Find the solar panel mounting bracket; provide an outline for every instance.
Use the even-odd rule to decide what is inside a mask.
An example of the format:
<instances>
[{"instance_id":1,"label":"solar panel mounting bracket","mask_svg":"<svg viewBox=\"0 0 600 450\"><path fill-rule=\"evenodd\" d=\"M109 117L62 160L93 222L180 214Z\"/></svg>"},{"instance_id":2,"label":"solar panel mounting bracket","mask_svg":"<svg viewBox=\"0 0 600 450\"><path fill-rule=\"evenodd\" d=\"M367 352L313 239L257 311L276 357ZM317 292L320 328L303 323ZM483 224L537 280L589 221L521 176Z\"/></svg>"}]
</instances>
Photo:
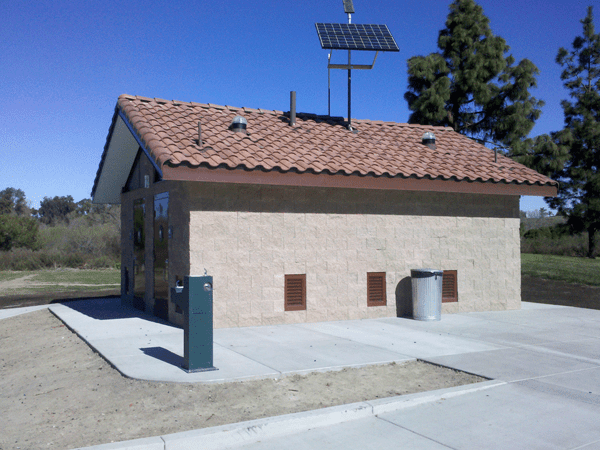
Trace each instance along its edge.
<instances>
[{"instance_id":1,"label":"solar panel mounting bracket","mask_svg":"<svg viewBox=\"0 0 600 450\"><path fill-rule=\"evenodd\" d=\"M332 64L328 62L328 69L333 69L356 70L368 70L373 69L378 55L379 51L376 51L372 65L350 64L351 65L345 64ZM327 61L331 61L331 56L334 50L332 50Z\"/></svg>"}]
</instances>

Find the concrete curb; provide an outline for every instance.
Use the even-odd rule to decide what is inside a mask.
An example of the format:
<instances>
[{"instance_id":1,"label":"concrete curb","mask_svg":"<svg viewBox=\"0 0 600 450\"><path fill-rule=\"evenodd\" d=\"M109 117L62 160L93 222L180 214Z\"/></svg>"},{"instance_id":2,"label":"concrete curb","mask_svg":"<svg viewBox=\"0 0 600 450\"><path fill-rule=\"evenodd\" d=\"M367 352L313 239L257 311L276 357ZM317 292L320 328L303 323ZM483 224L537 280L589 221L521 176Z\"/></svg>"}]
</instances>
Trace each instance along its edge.
<instances>
[{"instance_id":1,"label":"concrete curb","mask_svg":"<svg viewBox=\"0 0 600 450\"><path fill-rule=\"evenodd\" d=\"M508 383L493 380L469 385L376 400L356 403L285 415L196 430L181 432L158 437L134 440L88 447L84 450L188 450L200 448L204 450L213 450L250 444L266 439L284 435L303 432L311 429L335 425L345 422L361 419L433 402L439 401L503 385Z\"/></svg>"},{"instance_id":2,"label":"concrete curb","mask_svg":"<svg viewBox=\"0 0 600 450\"><path fill-rule=\"evenodd\" d=\"M490 380L484 382L425 392L403 396L369 401L367 403L372 406L374 416L417 406L423 404L436 402L492 388L508 384L503 381Z\"/></svg>"}]
</instances>

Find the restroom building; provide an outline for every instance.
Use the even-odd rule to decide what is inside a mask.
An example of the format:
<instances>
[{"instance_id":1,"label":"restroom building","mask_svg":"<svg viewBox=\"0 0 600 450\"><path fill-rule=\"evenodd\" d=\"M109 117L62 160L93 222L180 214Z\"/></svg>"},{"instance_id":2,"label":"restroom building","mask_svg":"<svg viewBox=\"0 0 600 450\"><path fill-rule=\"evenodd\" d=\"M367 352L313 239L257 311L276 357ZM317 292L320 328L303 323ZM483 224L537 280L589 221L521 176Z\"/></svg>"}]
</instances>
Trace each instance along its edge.
<instances>
[{"instance_id":1,"label":"restroom building","mask_svg":"<svg viewBox=\"0 0 600 450\"><path fill-rule=\"evenodd\" d=\"M448 128L366 120L352 120L352 130L343 118L287 112L155 99L123 95L118 100L92 191L94 203L122 204L122 301L179 325L183 315L169 299L169 289L186 275L210 274L214 279L213 307L215 328L401 316L411 312L410 269L427 267L444 270L443 313L520 309L520 269L519 200L521 195L555 196L558 183Z\"/></svg>"}]
</instances>

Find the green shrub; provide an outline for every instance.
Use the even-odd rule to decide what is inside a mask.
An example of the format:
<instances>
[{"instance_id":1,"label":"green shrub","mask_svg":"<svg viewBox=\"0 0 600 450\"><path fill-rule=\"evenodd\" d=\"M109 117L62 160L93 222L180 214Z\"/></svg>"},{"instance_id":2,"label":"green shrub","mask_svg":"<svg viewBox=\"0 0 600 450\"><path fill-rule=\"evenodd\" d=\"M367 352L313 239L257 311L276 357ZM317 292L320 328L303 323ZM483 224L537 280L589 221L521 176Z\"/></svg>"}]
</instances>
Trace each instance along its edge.
<instances>
[{"instance_id":1,"label":"green shrub","mask_svg":"<svg viewBox=\"0 0 600 450\"><path fill-rule=\"evenodd\" d=\"M37 240L38 236L39 227L38 223L34 218L28 217L4 214L0 214L0 250L7 251L13 248L24 248L35 249L39 247Z\"/></svg>"},{"instance_id":2,"label":"green shrub","mask_svg":"<svg viewBox=\"0 0 600 450\"><path fill-rule=\"evenodd\" d=\"M45 198L37 214L44 223L40 224L35 218L24 216L30 210L21 210L9 204L20 191L12 189L0 192L8 198L5 206L0 208L11 212L7 214L0 214L0 251L0 270L35 270L45 268L69 267L74 268L113 268L120 264L120 207L116 205L92 205L91 200L85 199L75 204L70 196L51 199ZM61 208L67 203L75 208Z\"/></svg>"},{"instance_id":3,"label":"green shrub","mask_svg":"<svg viewBox=\"0 0 600 450\"><path fill-rule=\"evenodd\" d=\"M588 252L588 235L586 232L577 234L572 234L567 224L563 222L555 222L550 226L542 226L537 228L521 229L521 253L541 254L562 256L585 257ZM596 256L600 255L600 250L596 250ZM544 222L537 222L539 224Z\"/></svg>"},{"instance_id":4,"label":"green shrub","mask_svg":"<svg viewBox=\"0 0 600 450\"><path fill-rule=\"evenodd\" d=\"M521 252L524 253L553 255L562 256L583 257L587 256L588 242L588 238L587 233L583 233L576 235L564 235L557 237L549 237L542 232L538 235L530 236L529 238L525 237L521 239ZM600 249L598 249L595 256L600 256ZM529 230L526 235L530 233Z\"/></svg>"},{"instance_id":5,"label":"green shrub","mask_svg":"<svg viewBox=\"0 0 600 450\"><path fill-rule=\"evenodd\" d=\"M65 236L68 232L68 228L62 225L60 226L51 226L41 225L39 235L39 240L40 248L50 251L51 250L58 251L63 247L63 243L66 238Z\"/></svg>"},{"instance_id":6,"label":"green shrub","mask_svg":"<svg viewBox=\"0 0 600 450\"><path fill-rule=\"evenodd\" d=\"M569 236L569 227L565 224L559 224L555 225L531 229L527 231L522 236L527 239L538 239L542 238L551 239L559 239L565 236Z\"/></svg>"}]
</instances>

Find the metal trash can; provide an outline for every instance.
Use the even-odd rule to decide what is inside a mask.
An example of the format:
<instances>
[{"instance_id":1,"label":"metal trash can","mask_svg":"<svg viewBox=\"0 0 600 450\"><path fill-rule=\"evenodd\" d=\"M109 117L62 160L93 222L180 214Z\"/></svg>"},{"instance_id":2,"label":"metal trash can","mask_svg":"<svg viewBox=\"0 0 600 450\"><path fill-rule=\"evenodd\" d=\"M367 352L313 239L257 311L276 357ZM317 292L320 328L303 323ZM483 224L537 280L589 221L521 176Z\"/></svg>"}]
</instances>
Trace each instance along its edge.
<instances>
[{"instance_id":1,"label":"metal trash can","mask_svg":"<svg viewBox=\"0 0 600 450\"><path fill-rule=\"evenodd\" d=\"M411 269L411 275L413 314L413 318L417 320L430 321L437 321L441 320L442 288L442 279L443 271L432 269Z\"/></svg>"}]
</instances>

